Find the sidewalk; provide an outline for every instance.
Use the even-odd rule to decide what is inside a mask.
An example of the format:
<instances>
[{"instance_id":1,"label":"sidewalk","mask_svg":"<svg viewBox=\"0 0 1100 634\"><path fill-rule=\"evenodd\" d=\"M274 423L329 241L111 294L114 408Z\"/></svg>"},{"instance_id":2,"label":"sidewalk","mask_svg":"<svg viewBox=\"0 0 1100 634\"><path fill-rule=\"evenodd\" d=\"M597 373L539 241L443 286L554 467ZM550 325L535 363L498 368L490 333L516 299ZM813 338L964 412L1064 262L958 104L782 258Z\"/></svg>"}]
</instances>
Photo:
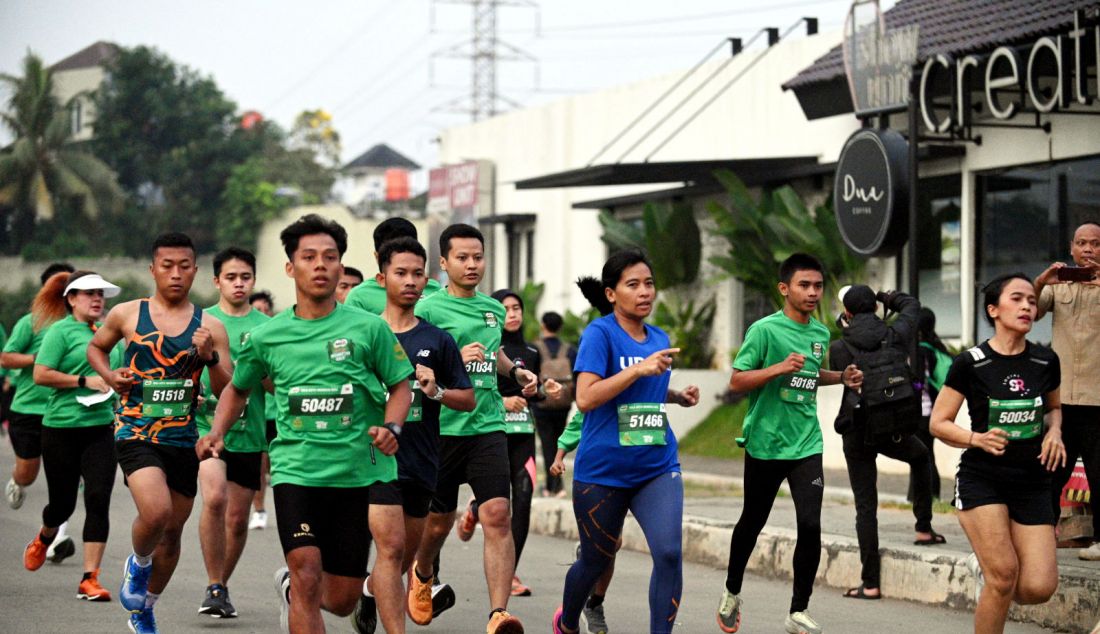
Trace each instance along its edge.
<instances>
[{"instance_id":1,"label":"sidewalk","mask_svg":"<svg viewBox=\"0 0 1100 634\"><path fill-rule=\"evenodd\" d=\"M882 592L888 597L971 611L974 607L974 585L963 561L971 550L954 514L937 514L932 522L936 531L946 536L947 544L935 546L914 546L913 516L910 510L879 506L878 519L882 561L881 570ZM685 484L692 492L685 498L684 521L684 559L725 569L732 530L741 512L742 498L733 494L707 494L706 488L740 489L740 462L682 456ZM1077 560L1076 549L1061 549L1059 554L1060 590L1048 603L1037 606L1014 606L1009 616L1015 620L1032 622L1061 631L1088 632L1100 616L1100 563ZM816 586L816 592L836 592L860 585L860 560L854 525L854 511L846 473L827 472L822 517L822 556ZM749 563L749 571L789 580L796 533L795 517L792 500L781 492ZM532 510L531 531L576 541L577 529L570 500L535 498ZM880 480L880 503L904 503L906 479L885 477ZM624 548L647 552L644 537L633 518L628 518L624 531Z\"/></svg>"}]
</instances>

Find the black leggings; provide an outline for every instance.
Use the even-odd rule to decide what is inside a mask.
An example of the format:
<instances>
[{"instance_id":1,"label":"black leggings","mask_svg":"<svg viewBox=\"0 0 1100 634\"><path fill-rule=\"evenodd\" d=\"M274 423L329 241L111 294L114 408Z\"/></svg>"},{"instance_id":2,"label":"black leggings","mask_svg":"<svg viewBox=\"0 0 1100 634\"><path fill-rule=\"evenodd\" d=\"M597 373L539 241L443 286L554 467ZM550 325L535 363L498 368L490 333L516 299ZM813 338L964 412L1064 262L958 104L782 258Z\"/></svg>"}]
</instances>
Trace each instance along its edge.
<instances>
[{"instance_id":1,"label":"black leggings","mask_svg":"<svg viewBox=\"0 0 1100 634\"><path fill-rule=\"evenodd\" d=\"M536 426L544 462L544 488L551 493L557 493L562 490L563 484L560 476L551 475L549 471L556 456L558 439L565 429L570 411L569 409L559 410L540 410L535 415Z\"/></svg>"},{"instance_id":2,"label":"black leggings","mask_svg":"<svg viewBox=\"0 0 1100 634\"><path fill-rule=\"evenodd\" d=\"M43 508L42 521L47 528L56 528L69 519L75 510L81 477L84 481L84 500L86 515L83 531L83 543L102 543L107 541L109 530L109 506L116 473L113 430L111 424L84 428L54 428L42 426L42 457L48 489L48 504Z\"/></svg>"},{"instance_id":3,"label":"black leggings","mask_svg":"<svg viewBox=\"0 0 1100 634\"><path fill-rule=\"evenodd\" d=\"M754 458L746 452L744 476L744 508L732 535L726 586L733 595L741 592L745 569L758 537L766 523L782 482L787 480L795 506L797 522L797 540L793 558L794 578L790 613L804 611L808 606L821 554L821 528L820 521L824 487L823 478L822 456L818 454L795 460L762 460Z\"/></svg>"},{"instance_id":4,"label":"black leggings","mask_svg":"<svg viewBox=\"0 0 1100 634\"><path fill-rule=\"evenodd\" d=\"M511 529L515 547L515 563L517 568L528 535L530 520L531 505L536 474L535 457L535 434L507 434L508 444L511 486Z\"/></svg>"}]
</instances>

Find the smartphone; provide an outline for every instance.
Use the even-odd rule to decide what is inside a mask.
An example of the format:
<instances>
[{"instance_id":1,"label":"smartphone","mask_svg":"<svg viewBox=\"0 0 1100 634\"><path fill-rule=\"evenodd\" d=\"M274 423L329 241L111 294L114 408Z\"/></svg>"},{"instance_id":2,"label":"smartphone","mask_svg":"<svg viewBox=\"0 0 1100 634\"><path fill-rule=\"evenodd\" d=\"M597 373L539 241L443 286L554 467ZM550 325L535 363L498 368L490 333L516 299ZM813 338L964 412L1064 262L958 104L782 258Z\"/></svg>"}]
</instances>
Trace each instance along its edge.
<instances>
[{"instance_id":1,"label":"smartphone","mask_svg":"<svg viewBox=\"0 0 1100 634\"><path fill-rule=\"evenodd\" d=\"M1059 281L1076 282L1082 282L1091 281L1094 277L1094 270L1090 267L1065 266L1057 269L1057 277Z\"/></svg>"}]
</instances>

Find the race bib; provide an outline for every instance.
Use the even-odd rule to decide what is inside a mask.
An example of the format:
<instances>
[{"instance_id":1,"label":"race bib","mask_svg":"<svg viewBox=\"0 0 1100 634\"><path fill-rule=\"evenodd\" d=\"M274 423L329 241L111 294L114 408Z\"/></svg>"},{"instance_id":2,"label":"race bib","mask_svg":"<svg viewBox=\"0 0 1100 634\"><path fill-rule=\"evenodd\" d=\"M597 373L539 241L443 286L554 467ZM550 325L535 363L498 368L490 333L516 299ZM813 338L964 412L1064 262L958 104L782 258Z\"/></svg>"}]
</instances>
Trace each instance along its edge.
<instances>
[{"instance_id":1,"label":"race bib","mask_svg":"<svg viewBox=\"0 0 1100 634\"><path fill-rule=\"evenodd\" d=\"M406 422L421 422L423 419L423 394L418 381L414 379L409 381L411 393L411 402Z\"/></svg>"},{"instance_id":2,"label":"race bib","mask_svg":"<svg viewBox=\"0 0 1100 634\"><path fill-rule=\"evenodd\" d=\"M505 411L504 416L506 433L513 434L534 433L533 421L529 409L525 407L521 412L511 412Z\"/></svg>"},{"instance_id":3,"label":"race bib","mask_svg":"<svg viewBox=\"0 0 1100 634\"><path fill-rule=\"evenodd\" d=\"M816 393L819 381L818 373L804 372L782 375L779 392L780 399L786 402L816 404Z\"/></svg>"},{"instance_id":4,"label":"race bib","mask_svg":"<svg viewBox=\"0 0 1100 634\"><path fill-rule=\"evenodd\" d=\"M288 406L292 428L299 431L318 432L342 431L350 428L354 406L354 395L353 386L349 383L341 386L294 386L288 392Z\"/></svg>"},{"instance_id":5,"label":"race bib","mask_svg":"<svg viewBox=\"0 0 1100 634\"><path fill-rule=\"evenodd\" d=\"M1009 441L1033 439L1041 435L1043 427L1043 401L1041 396L1032 399L1000 400L989 398L989 429L1003 429L1008 435Z\"/></svg>"},{"instance_id":6,"label":"race bib","mask_svg":"<svg viewBox=\"0 0 1100 634\"><path fill-rule=\"evenodd\" d=\"M190 379L145 379L142 385L142 416L152 418L180 417L188 415L192 404L194 392L194 382Z\"/></svg>"},{"instance_id":7,"label":"race bib","mask_svg":"<svg viewBox=\"0 0 1100 634\"><path fill-rule=\"evenodd\" d=\"M472 361L467 363L465 367L474 388L495 389L497 385L496 378L497 369L496 364L495 352L487 354L487 358L483 361Z\"/></svg>"},{"instance_id":8,"label":"race bib","mask_svg":"<svg viewBox=\"0 0 1100 634\"><path fill-rule=\"evenodd\" d=\"M665 403L633 403L618 406L618 423L620 446L641 446L666 445L665 432L668 425Z\"/></svg>"}]
</instances>

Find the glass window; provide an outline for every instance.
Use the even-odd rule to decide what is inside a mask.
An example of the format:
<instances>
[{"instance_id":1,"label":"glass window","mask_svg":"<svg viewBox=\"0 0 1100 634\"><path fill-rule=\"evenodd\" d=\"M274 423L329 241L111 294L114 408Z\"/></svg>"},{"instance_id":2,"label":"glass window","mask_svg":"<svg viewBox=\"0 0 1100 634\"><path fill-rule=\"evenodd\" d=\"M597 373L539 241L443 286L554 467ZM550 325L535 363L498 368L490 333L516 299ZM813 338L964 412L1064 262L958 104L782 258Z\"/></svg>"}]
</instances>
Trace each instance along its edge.
<instances>
[{"instance_id":1,"label":"glass window","mask_svg":"<svg viewBox=\"0 0 1100 634\"><path fill-rule=\"evenodd\" d=\"M933 310L937 317L936 330L941 337L961 337L961 307L959 301L961 277L961 207L960 203L961 183L958 175L940 177L921 179L918 197L918 246L919 298L923 306Z\"/></svg>"},{"instance_id":2,"label":"glass window","mask_svg":"<svg viewBox=\"0 0 1100 634\"><path fill-rule=\"evenodd\" d=\"M1100 218L1100 156L1051 164L1015 168L980 175L978 179L978 246L976 254L979 287L990 279L1000 274L1020 271L1033 278L1055 261L1070 261L1069 244L1074 230L1083 220ZM986 320L979 289L977 313L977 338L980 342L993 334ZM1049 342L1051 338L1051 323L1048 318L1035 323L1029 339L1039 342Z\"/></svg>"}]
</instances>

